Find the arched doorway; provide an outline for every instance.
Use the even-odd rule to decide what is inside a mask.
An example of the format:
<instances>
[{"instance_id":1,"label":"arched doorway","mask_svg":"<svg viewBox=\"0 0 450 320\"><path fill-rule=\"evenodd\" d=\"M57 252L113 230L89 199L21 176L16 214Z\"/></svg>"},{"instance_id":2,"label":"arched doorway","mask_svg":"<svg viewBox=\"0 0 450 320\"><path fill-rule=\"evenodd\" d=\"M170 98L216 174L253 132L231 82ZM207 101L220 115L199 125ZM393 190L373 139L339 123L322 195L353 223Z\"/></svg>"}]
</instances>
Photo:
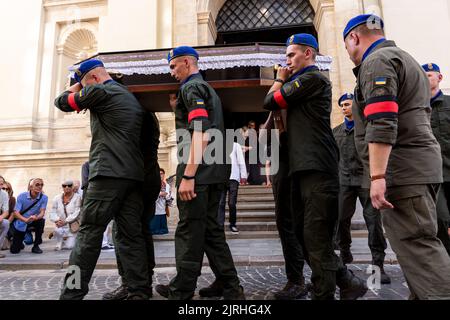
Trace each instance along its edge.
<instances>
[{"instance_id":1,"label":"arched doorway","mask_svg":"<svg viewBox=\"0 0 450 320\"><path fill-rule=\"evenodd\" d=\"M220 9L216 20L217 36L216 45L260 42L277 43L285 43L286 39L293 34L300 33L310 33L317 37L317 33L313 24L315 13L311 5L309 0L227 0ZM225 123L228 128L236 129L248 124L251 120L255 121L257 127L266 121L267 113L263 112L257 113L240 113L238 118L230 112L225 112Z\"/></svg>"}]
</instances>

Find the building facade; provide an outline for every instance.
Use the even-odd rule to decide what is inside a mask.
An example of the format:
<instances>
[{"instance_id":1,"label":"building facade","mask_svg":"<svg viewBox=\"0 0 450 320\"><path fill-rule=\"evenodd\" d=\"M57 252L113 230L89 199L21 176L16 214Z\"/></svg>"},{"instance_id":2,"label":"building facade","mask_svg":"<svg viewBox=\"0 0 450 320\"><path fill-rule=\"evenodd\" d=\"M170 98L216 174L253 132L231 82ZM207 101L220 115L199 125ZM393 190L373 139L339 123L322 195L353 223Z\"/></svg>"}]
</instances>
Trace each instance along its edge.
<instances>
[{"instance_id":1,"label":"building facade","mask_svg":"<svg viewBox=\"0 0 450 320\"><path fill-rule=\"evenodd\" d=\"M443 30L450 30L450 0L242 0L134 0L130 1L114 0L47 0L19 1L1 0L0 9L4 16L0 21L1 29L10 31L3 33L4 50L0 53L0 62L3 78L1 90L3 103L0 116L0 173L12 183L16 193L26 190L27 181L33 177L42 177L45 181L45 191L50 197L60 192L60 182L67 178L79 179L82 163L87 160L90 142L89 113L65 114L54 108L53 100L69 84L68 67L76 62L101 52L131 51L173 47L179 45L203 46L216 44L219 40L232 39L233 33L224 33L224 14L235 15L243 32L258 32L263 35L267 27L282 26L286 20L280 12L280 5L299 7L305 14L303 26L311 29L318 36L321 53L334 58L330 76L332 81L335 107L333 113L333 126L343 121L335 102L343 92L352 91L355 80L352 71L353 66L347 55L342 38L342 32L349 18L361 13L376 13L384 18L387 37L396 41L399 46L411 53L420 63L433 62L440 64L444 77L443 90L450 94L450 34ZM175 134L172 113L158 113L161 129L160 164L170 174L174 173L176 164ZM251 6L258 9L259 20L243 19L241 11ZM255 28L264 20L259 30L247 30L250 23Z\"/></svg>"}]
</instances>

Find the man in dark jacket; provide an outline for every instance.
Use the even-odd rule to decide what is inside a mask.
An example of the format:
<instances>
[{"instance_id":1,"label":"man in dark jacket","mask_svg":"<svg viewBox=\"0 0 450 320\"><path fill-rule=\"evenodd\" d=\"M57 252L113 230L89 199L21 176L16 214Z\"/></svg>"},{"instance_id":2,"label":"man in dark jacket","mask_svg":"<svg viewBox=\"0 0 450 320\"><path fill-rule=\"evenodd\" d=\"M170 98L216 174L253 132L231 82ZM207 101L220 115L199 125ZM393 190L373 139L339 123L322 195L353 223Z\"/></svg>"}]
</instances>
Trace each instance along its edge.
<instances>
[{"instance_id":1,"label":"man in dark jacket","mask_svg":"<svg viewBox=\"0 0 450 320\"><path fill-rule=\"evenodd\" d=\"M333 129L333 133L340 151L339 170L340 189L339 196L339 216L337 232L337 242L340 249L340 253L343 263L347 264L353 262L353 257L350 249L352 240L351 235L351 224L352 218L355 212L357 199L359 199L363 207L363 215L368 231L368 243L372 256L372 264L376 266L380 269L382 284L388 284L392 282L384 270L384 261L387 244L385 239L382 225L380 212L372 207L369 189L362 188L363 166L356 149L354 138L354 122L352 112L353 98L353 94L347 93L339 98L339 103L345 118L342 124Z\"/></svg>"},{"instance_id":2,"label":"man in dark jacket","mask_svg":"<svg viewBox=\"0 0 450 320\"><path fill-rule=\"evenodd\" d=\"M355 122L355 141L359 155L363 162L365 172L363 186L370 187L371 198L373 206L381 211L383 222L390 244L397 257L411 292L411 298L422 299L450 299L450 259L442 243L437 237L436 199L442 180L442 159L439 145L431 130L430 119L430 86L424 71L411 55L397 47L394 41L386 41L381 18L373 15L360 15L350 20L344 31L344 41L351 60L357 65L353 72L357 78L353 111Z\"/></svg>"},{"instance_id":3,"label":"man in dark jacket","mask_svg":"<svg viewBox=\"0 0 450 320\"><path fill-rule=\"evenodd\" d=\"M440 145L443 164L443 183L440 189L436 205L438 229L438 237L442 242L450 256L450 216L449 212L450 204L450 96L444 95L440 88L440 83L443 78L439 66L433 63L429 63L422 66L427 74L430 83L431 95L431 106L432 110L431 119L431 126L434 134Z\"/></svg>"},{"instance_id":4,"label":"man in dark jacket","mask_svg":"<svg viewBox=\"0 0 450 320\"><path fill-rule=\"evenodd\" d=\"M269 110L287 109L287 131L289 155L289 173L292 185L293 217L294 229L302 246L305 259L312 269L313 299L334 299L336 284L340 287L341 299L355 299L364 295L367 290L365 283L348 271L333 251L333 233L338 216L338 195L339 191L338 168L338 149L330 125L331 101L332 91L330 82L315 65L318 46L317 40L310 34L298 34L290 37L286 45L287 67L278 69L277 77L265 100L265 108Z\"/></svg>"},{"instance_id":5,"label":"man in dark jacket","mask_svg":"<svg viewBox=\"0 0 450 320\"><path fill-rule=\"evenodd\" d=\"M148 299L151 295L148 276L147 254L142 229L143 204L142 197L142 183L144 179L144 163L140 143L144 110L134 96L123 86L112 80L100 60L90 60L81 64L75 72L76 83L55 100L56 107L65 112L79 112L85 109L90 109L92 140L89 159L90 170L89 175L89 186L86 192L83 205L81 227L77 235L76 243L69 260L70 268L64 280L64 285L60 299L81 299L88 293L90 280L100 253L103 234L109 222L114 219L118 229L116 243L127 278L128 286L128 299Z\"/></svg>"}]
</instances>

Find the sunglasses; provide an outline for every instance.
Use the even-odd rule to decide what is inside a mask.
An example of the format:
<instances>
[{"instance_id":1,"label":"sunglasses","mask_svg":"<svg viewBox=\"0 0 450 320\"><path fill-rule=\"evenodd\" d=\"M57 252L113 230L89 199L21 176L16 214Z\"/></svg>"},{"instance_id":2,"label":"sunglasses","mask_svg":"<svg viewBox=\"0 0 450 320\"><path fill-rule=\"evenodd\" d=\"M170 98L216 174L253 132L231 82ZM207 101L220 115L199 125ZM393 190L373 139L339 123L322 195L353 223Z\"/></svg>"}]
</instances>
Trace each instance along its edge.
<instances>
[{"instance_id":1,"label":"sunglasses","mask_svg":"<svg viewBox=\"0 0 450 320\"><path fill-rule=\"evenodd\" d=\"M68 184L68 185L63 184L62 187L64 188L68 187L71 188L74 186L72 184Z\"/></svg>"},{"instance_id":2,"label":"sunglasses","mask_svg":"<svg viewBox=\"0 0 450 320\"><path fill-rule=\"evenodd\" d=\"M43 187L44 185L45 184L37 183L34 185L37 187Z\"/></svg>"},{"instance_id":3,"label":"sunglasses","mask_svg":"<svg viewBox=\"0 0 450 320\"><path fill-rule=\"evenodd\" d=\"M3 187L2 190L7 191L9 191L11 189Z\"/></svg>"}]
</instances>

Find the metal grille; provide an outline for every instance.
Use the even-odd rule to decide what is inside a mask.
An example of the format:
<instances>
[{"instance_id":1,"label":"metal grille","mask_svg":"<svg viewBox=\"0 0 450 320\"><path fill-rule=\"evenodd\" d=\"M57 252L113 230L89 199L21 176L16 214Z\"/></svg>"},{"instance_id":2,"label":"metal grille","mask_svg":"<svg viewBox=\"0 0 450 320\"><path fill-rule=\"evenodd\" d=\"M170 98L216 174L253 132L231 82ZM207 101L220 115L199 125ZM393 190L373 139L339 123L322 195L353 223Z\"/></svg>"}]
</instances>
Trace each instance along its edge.
<instances>
[{"instance_id":1,"label":"metal grille","mask_svg":"<svg viewBox=\"0 0 450 320\"><path fill-rule=\"evenodd\" d=\"M218 32L225 32L242 31L266 28L289 26L296 25L309 24L313 23L315 13L308 0L228 0L224 5L220 11L217 20Z\"/></svg>"}]
</instances>

